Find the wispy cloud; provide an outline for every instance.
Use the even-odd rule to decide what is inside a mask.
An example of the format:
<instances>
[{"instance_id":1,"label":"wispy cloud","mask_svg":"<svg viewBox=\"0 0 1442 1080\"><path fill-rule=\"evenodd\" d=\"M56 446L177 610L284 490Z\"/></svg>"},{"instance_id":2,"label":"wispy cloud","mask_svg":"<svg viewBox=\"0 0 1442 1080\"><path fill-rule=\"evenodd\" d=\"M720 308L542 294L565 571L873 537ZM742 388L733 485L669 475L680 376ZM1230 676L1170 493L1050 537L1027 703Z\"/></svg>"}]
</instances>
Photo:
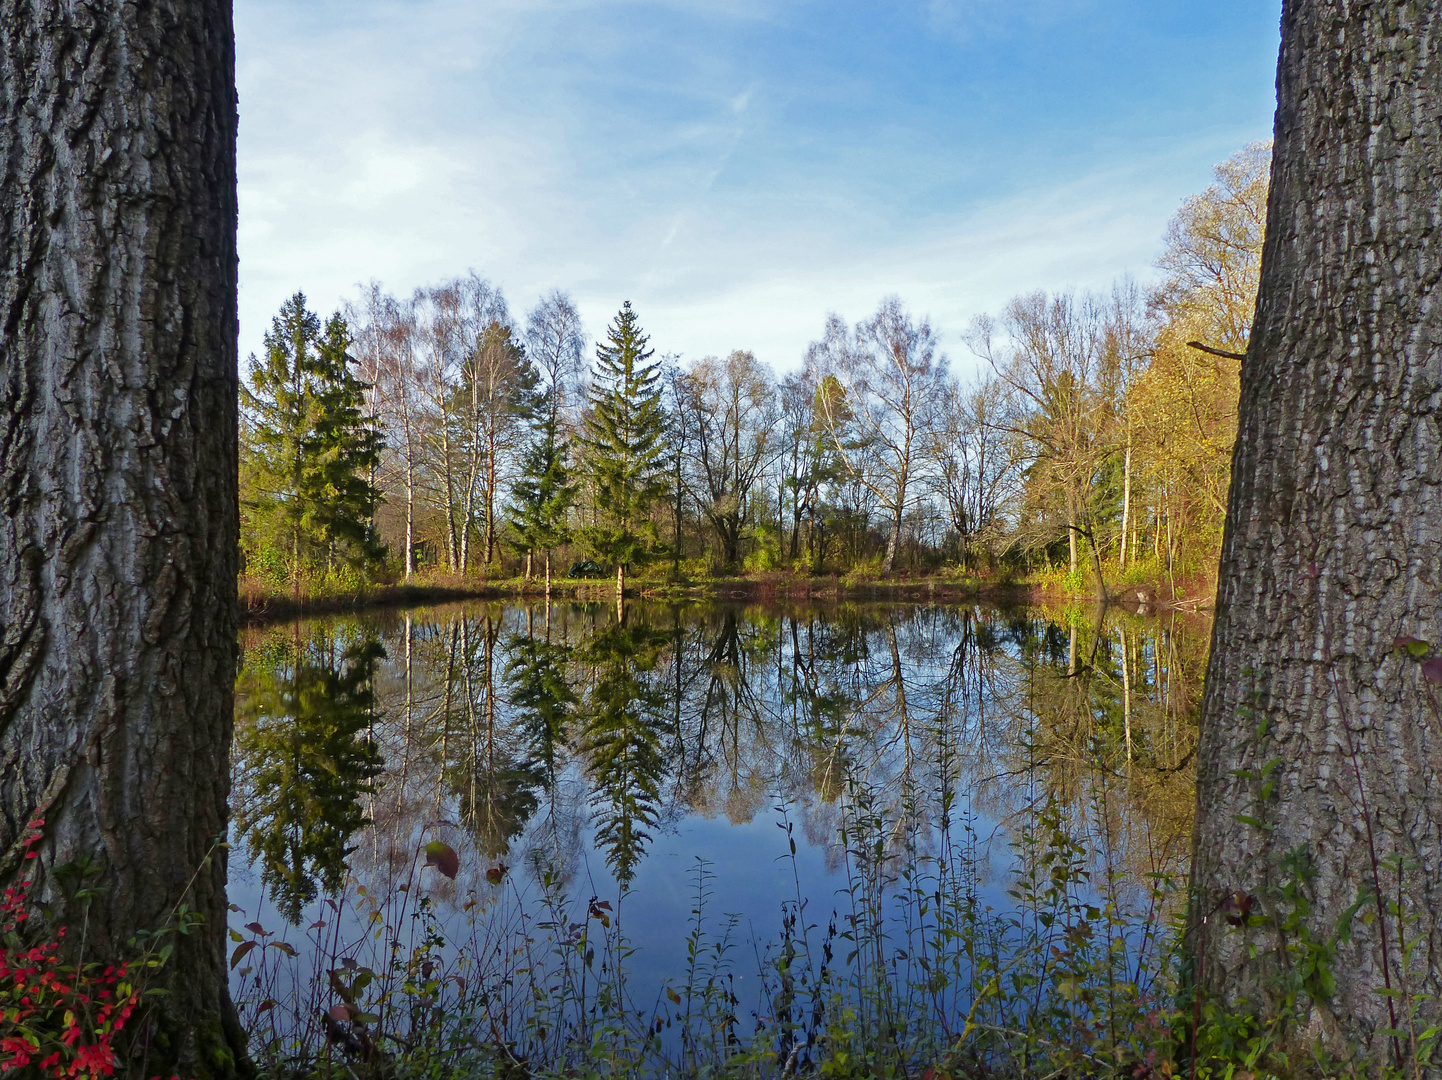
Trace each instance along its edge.
<instances>
[{"instance_id":1,"label":"wispy cloud","mask_svg":"<svg viewBox=\"0 0 1442 1080\"><path fill-rule=\"evenodd\" d=\"M1179 78L1159 56L1132 64L1124 85L1107 58L1139 43L1112 41L1121 26L1148 26L1148 49L1197 47L1182 35L1219 23L1215 16L1159 23L1140 0L974 0L901 6L792 0L621 3L596 0L518 0L480 4L458 0L238 0L241 167L242 353L257 349L271 312L298 287L327 309L372 277L399 293L472 267L499 283L519 309L551 286L573 290L594 335L627 297L636 302L658 348L698 355L747 346L777 365L792 365L830 308L859 318L885 293L898 292L955 336L972 316L1024 288L1098 284L1127 269L1145 273L1176 201L1208 182L1210 164L1268 131L1271 42L1225 52L1232 66L1207 81ZM1008 34L968 42L959 27L985 28L991 18L1010 20ZM1261 11L1237 32L1262 37L1269 15ZM1254 0L1219 0L1234 8L1256 7Z\"/></svg>"}]
</instances>

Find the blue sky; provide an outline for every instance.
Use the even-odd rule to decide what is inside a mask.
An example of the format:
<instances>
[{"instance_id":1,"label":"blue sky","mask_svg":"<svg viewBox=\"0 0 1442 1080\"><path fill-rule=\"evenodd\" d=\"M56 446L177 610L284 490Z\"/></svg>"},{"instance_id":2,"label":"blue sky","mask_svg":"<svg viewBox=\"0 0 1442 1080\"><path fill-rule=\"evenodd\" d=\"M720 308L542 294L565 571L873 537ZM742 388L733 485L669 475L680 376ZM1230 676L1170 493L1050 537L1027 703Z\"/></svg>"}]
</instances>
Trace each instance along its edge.
<instances>
[{"instance_id":1,"label":"blue sky","mask_svg":"<svg viewBox=\"0 0 1442 1080\"><path fill-rule=\"evenodd\" d=\"M961 337L970 319L1024 290L1102 287L1124 272L1145 280L1177 203L1210 183L1212 165L1271 131L1280 0L896 0L890 3L795 0L654 0L236 0L240 150L241 356L257 350L271 314L298 287L325 313L373 277L398 294L472 268L501 286L518 315L553 286L572 291L594 338L626 298L633 301L657 348L692 358L746 347L780 370L795 367L831 309L858 320L891 292L934 320L956 368L972 366Z\"/></svg>"}]
</instances>

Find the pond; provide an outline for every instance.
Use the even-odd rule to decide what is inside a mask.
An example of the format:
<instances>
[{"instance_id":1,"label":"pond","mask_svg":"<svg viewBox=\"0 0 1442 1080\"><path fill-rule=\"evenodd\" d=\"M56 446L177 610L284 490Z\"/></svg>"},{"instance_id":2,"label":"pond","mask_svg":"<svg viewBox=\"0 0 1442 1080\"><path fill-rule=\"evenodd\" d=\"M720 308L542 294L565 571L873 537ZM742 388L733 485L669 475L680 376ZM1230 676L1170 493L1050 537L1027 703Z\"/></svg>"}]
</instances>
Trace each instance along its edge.
<instances>
[{"instance_id":1,"label":"pond","mask_svg":"<svg viewBox=\"0 0 1442 1080\"><path fill-rule=\"evenodd\" d=\"M959 1009L977 976L974 949L944 992L936 990L937 940L948 910L1025 929L1016 911L1062 902L1089 911L1117 889L1154 908L1156 880L1184 874L1189 842L1196 715L1210 624L1180 613L944 606L629 605L621 622L611 605L461 604L255 628L245 632L236 706L231 876L234 993L251 1030L267 1032L272 1051L300 1056L395 1026L381 1014L406 994L410 1019L458 995L486 1013L492 1042L564 1058L562 1043L608 1010L636 1018L663 1053L680 1053L671 1014L705 987L714 1022L750 1032L797 1014L794 970L814 989L834 969L874 960L893 973L922 959L930 1009ZM1137 949L1136 929L1117 925L1125 951Z\"/></svg>"}]
</instances>

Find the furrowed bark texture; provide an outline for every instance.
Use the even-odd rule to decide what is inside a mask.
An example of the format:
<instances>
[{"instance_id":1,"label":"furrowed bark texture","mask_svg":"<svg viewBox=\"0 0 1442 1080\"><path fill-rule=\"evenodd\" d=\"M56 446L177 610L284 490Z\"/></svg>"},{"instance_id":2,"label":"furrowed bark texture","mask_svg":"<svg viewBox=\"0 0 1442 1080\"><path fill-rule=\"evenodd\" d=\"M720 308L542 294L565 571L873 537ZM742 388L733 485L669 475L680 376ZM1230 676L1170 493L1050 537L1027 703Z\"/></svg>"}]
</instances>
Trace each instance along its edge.
<instances>
[{"instance_id":1,"label":"furrowed bark texture","mask_svg":"<svg viewBox=\"0 0 1442 1080\"><path fill-rule=\"evenodd\" d=\"M1442 314L1435 289L1442 270L1442 62L1442 9L1425 3L1285 0L1272 183L1256 319L1242 376L1240 415L1212 648L1204 696L1193 878L1193 931L1204 989L1233 1005L1274 1003L1286 978L1274 926L1234 927L1247 903L1270 924L1295 908L1274 891L1300 875L1313 910L1302 920L1316 942L1327 942L1352 904L1365 900L1329 968L1337 983L1334 998L1312 982L1314 1005L1290 1038L1295 1061L1305 1061L1318 1038L1331 1054L1362 1046L1374 1062L1396 1051L1379 1027L1406 1027L1415 1008L1419 1033L1442 1015L1438 994L1442 935L1442 716L1419 665L1393 648L1398 635L1442 643ZM1402 899L1404 918L1378 918L1377 888L1387 900ZM1387 860L1407 860L1400 879ZM1289 851L1306 857L1287 869Z\"/></svg>"},{"instance_id":2,"label":"furrowed bark texture","mask_svg":"<svg viewBox=\"0 0 1442 1080\"><path fill-rule=\"evenodd\" d=\"M89 858L104 890L89 908L87 959L125 955L134 932L160 929L182 900L205 919L198 931L172 938L176 951L160 978L170 990L150 1031L149 1063L126 1063L146 1075L226 1076L244 1065L224 981L225 859L212 845L225 834L236 630L236 105L230 0L0 0L0 499L0 880L10 884L26 876L16 850L33 818L45 819L39 858L41 895L73 922L80 913L64 900L55 869Z\"/></svg>"}]
</instances>

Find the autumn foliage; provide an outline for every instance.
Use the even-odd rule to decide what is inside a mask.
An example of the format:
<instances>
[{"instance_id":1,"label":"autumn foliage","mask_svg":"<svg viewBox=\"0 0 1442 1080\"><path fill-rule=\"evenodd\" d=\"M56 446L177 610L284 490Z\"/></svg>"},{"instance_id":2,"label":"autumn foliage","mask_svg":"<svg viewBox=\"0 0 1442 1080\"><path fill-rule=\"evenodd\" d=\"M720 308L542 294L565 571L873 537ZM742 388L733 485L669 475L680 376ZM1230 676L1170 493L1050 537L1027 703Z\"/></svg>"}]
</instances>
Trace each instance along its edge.
<instances>
[{"instance_id":1,"label":"autumn foliage","mask_svg":"<svg viewBox=\"0 0 1442 1080\"><path fill-rule=\"evenodd\" d=\"M106 965L83 962L83 955L73 963L61 955L67 928L62 926L50 933L40 930L40 920L32 920L29 893L34 883L33 874L16 886L6 888L0 907L0 1073L28 1069L41 1075L59 1078L89 1078L113 1075L119 1062L115 1043L141 999L128 964ZM24 858L33 861L42 819L30 823Z\"/></svg>"}]
</instances>

